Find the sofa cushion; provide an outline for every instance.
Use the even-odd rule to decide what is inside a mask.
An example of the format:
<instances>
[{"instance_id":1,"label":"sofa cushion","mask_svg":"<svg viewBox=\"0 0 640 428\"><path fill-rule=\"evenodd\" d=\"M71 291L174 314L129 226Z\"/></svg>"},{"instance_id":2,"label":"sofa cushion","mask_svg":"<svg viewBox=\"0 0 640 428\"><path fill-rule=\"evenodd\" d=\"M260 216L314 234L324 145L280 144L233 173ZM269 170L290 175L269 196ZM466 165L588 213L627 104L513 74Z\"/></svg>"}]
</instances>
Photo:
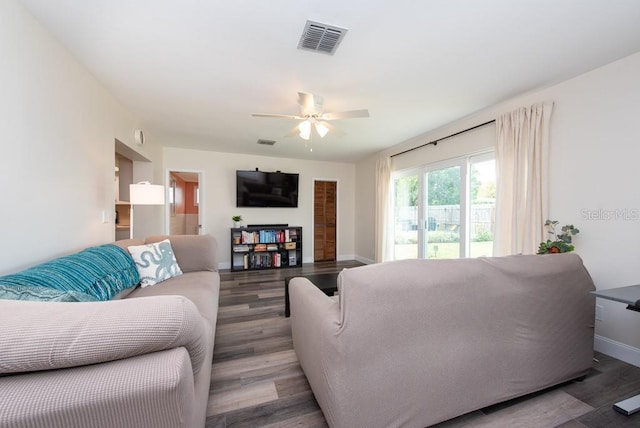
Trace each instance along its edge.
<instances>
[{"instance_id":1,"label":"sofa cushion","mask_svg":"<svg viewBox=\"0 0 640 428\"><path fill-rule=\"evenodd\" d=\"M68 291L58 290L50 288L38 286L14 285L6 285L0 284L0 299L31 301L66 302L71 302L94 301L98 299L90 295L74 291Z\"/></svg>"},{"instance_id":2,"label":"sofa cushion","mask_svg":"<svg viewBox=\"0 0 640 428\"><path fill-rule=\"evenodd\" d=\"M217 242L213 236L208 234L204 235L159 235L146 237L145 243L152 243L161 241L165 239L169 239L172 245L175 256L183 272L208 271L218 271L217 260Z\"/></svg>"},{"instance_id":3,"label":"sofa cushion","mask_svg":"<svg viewBox=\"0 0 640 428\"><path fill-rule=\"evenodd\" d=\"M7 286L36 286L65 291L72 291L86 294L94 297L98 300L109 300L124 289L138 285L139 277L132 259L126 251L115 245L107 244L102 246L91 247L80 252L67 256L61 257L14 274L7 275L0 277L0 284Z\"/></svg>"},{"instance_id":4,"label":"sofa cushion","mask_svg":"<svg viewBox=\"0 0 640 428\"><path fill-rule=\"evenodd\" d=\"M187 298L195 304L201 315L215 325L217 314L219 295L219 273L202 271L200 272L191 272L172 278L152 287L139 287L127 296L127 299L142 297L168 295L176 295L178 294Z\"/></svg>"},{"instance_id":5,"label":"sofa cushion","mask_svg":"<svg viewBox=\"0 0 640 428\"><path fill-rule=\"evenodd\" d=\"M168 279L183 274L177 262L170 241L167 239L156 243L128 247L129 252L135 263L136 268L139 274L141 287L145 287L157 284Z\"/></svg>"}]
</instances>

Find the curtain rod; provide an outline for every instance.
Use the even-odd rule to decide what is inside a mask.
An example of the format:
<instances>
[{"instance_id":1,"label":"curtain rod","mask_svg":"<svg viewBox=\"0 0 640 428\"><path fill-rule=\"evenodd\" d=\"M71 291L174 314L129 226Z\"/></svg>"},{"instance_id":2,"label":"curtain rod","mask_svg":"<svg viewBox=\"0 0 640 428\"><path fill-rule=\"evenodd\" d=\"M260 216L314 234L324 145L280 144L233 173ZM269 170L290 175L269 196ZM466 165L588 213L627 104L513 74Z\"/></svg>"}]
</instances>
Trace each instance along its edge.
<instances>
[{"instance_id":1,"label":"curtain rod","mask_svg":"<svg viewBox=\"0 0 640 428\"><path fill-rule=\"evenodd\" d=\"M495 122L495 119L469 128L452 134L430 142L415 147L392 155L390 157L398 156L409 152L429 145L433 145L435 146L441 141L458 135L478 128Z\"/></svg>"}]
</instances>

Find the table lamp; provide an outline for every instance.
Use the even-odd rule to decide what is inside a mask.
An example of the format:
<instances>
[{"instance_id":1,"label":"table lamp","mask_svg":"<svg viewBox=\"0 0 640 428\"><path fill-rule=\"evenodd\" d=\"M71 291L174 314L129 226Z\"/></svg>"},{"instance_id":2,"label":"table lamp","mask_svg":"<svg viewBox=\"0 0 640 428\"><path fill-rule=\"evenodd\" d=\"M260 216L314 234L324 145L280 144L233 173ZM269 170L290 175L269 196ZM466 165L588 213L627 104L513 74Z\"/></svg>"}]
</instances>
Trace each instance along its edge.
<instances>
[{"instance_id":1,"label":"table lamp","mask_svg":"<svg viewBox=\"0 0 640 428\"><path fill-rule=\"evenodd\" d=\"M154 185L147 181L143 181L136 184L130 184L130 239L133 239L133 229L134 209L134 205L164 205L165 201L164 185Z\"/></svg>"}]
</instances>

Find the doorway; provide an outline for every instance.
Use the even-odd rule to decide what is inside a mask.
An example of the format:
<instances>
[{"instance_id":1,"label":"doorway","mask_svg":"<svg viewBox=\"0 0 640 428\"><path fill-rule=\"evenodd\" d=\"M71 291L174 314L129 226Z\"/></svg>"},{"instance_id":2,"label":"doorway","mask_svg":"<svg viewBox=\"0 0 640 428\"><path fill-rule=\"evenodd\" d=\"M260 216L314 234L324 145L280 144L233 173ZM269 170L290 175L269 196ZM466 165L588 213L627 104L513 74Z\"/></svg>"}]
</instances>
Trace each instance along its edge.
<instances>
[{"instance_id":1,"label":"doorway","mask_svg":"<svg viewBox=\"0 0 640 428\"><path fill-rule=\"evenodd\" d=\"M130 208L129 185L134 183L134 175L141 178L146 176L144 172L151 161L133 149L117 139L114 140L115 156L115 187L114 191L115 201L115 236L115 240L128 239L130 235L131 220L130 215ZM136 230L139 230L139 225L136 225ZM139 218L136 222L141 221Z\"/></svg>"},{"instance_id":2,"label":"doorway","mask_svg":"<svg viewBox=\"0 0 640 428\"><path fill-rule=\"evenodd\" d=\"M201 186L201 173L188 171L169 171L168 184L168 221L169 229L168 233L172 235L198 235L202 233L202 213Z\"/></svg>"},{"instance_id":3,"label":"doorway","mask_svg":"<svg viewBox=\"0 0 640 428\"><path fill-rule=\"evenodd\" d=\"M314 180L314 262L327 261L336 261L336 247L337 211L336 207L337 203L337 181L326 181Z\"/></svg>"}]
</instances>

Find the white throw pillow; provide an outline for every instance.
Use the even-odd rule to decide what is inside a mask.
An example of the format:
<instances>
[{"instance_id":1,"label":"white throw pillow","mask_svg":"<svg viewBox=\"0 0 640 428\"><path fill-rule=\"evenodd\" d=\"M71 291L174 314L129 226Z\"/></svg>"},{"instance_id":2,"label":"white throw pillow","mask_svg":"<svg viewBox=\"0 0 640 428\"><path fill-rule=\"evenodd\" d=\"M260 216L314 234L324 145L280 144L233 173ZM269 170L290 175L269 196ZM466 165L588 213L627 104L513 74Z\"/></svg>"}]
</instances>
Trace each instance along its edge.
<instances>
[{"instance_id":1,"label":"white throw pillow","mask_svg":"<svg viewBox=\"0 0 640 428\"><path fill-rule=\"evenodd\" d=\"M140 278L141 287L154 285L173 277L183 274L178 264L174 254L169 239L152 244L127 247L134 261Z\"/></svg>"}]
</instances>

